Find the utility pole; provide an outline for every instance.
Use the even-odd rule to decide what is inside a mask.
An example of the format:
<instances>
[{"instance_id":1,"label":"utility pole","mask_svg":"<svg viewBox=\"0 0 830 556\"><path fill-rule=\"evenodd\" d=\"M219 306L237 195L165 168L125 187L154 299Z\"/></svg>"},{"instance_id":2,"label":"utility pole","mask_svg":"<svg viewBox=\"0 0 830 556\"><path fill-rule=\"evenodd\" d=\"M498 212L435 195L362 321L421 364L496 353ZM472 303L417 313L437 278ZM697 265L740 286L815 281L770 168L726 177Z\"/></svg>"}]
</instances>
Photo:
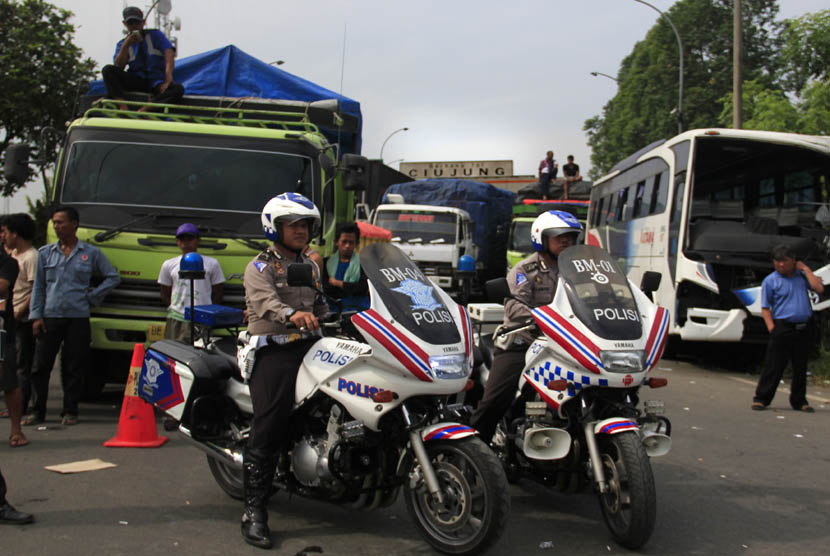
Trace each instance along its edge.
<instances>
[{"instance_id":1,"label":"utility pole","mask_svg":"<svg viewBox=\"0 0 830 556\"><path fill-rule=\"evenodd\" d=\"M733 129L742 129L742 71L741 67L742 49L742 29L741 6L741 0L734 0L733 29Z\"/></svg>"}]
</instances>

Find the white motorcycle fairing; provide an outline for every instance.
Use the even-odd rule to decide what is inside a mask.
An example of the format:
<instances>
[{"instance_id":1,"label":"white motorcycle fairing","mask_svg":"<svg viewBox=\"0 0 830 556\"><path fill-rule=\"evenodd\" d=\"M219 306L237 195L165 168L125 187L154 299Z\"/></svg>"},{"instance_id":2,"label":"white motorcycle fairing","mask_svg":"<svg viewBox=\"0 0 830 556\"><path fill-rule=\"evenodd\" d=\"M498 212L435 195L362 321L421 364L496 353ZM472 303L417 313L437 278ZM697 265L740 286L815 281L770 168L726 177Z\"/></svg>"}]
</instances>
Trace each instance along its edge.
<instances>
[{"instance_id":1,"label":"white motorcycle fairing","mask_svg":"<svg viewBox=\"0 0 830 556\"><path fill-rule=\"evenodd\" d=\"M534 319L546 338L536 340L527 352L525 369L520 380L520 389L527 381L552 408L557 409L576 395L581 388L592 386L624 388L643 384L649 372L660 359L668 337L669 314L667 310L654 304L638 288L628 282L637 305L637 319L643 324L641 337L622 341L603 339L594 334L580 319L576 318L567 294L567 287L559 287L551 305L536 308L532 311ZM601 354L603 350L645 351L645 364L642 371L635 372L613 372L603 363ZM556 391L549 389L549 383L555 380L567 380L566 390Z\"/></svg>"},{"instance_id":2,"label":"white motorcycle fairing","mask_svg":"<svg viewBox=\"0 0 830 556\"><path fill-rule=\"evenodd\" d=\"M341 404L353 418L360 421L371 430L378 430L380 419L410 397L421 395L447 395L462 391L472 371L473 357L473 334L470 320L465 308L457 304L442 290L434 286L395 246L390 245L382 250L386 256L382 261L361 260L369 278L370 308L353 316L352 322L365 339L365 343L343 338L324 338L316 342L305 356L297 377L295 399L298 407L320 390ZM376 402L374 396L381 391L393 391L397 396L390 401Z\"/></svg>"}]
</instances>

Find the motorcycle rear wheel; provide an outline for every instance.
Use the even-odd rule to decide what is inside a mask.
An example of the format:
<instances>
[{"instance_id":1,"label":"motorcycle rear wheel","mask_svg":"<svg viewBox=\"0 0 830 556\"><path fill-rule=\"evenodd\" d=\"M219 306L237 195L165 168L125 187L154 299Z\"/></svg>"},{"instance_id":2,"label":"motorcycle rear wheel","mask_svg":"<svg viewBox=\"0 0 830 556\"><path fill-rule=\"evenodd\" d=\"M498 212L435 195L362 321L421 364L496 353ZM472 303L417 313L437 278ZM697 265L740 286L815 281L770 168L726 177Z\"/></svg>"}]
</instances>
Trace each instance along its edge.
<instances>
[{"instance_id":1,"label":"motorcycle rear wheel","mask_svg":"<svg viewBox=\"0 0 830 556\"><path fill-rule=\"evenodd\" d=\"M239 500L244 499L244 493L243 472L215 458L207 456L208 465L215 480L222 490L232 498Z\"/></svg>"},{"instance_id":2,"label":"motorcycle rear wheel","mask_svg":"<svg viewBox=\"0 0 830 556\"><path fill-rule=\"evenodd\" d=\"M413 516L419 532L433 548L442 553L458 555L480 554L497 541L505 527L510 505L507 479L499 461L480 439L472 437L453 441L433 441L426 444L426 449L436 473L444 499L440 505L434 501L422 478L417 460L413 460L408 480L405 484L405 501L408 512Z\"/></svg>"},{"instance_id":3,"label":"motorcycle rear wheel","mask_svg":"<svg viewBox=\"0 0 830 556\"><path fill-rule=\"evenodd\" d=\"M636 549L644 545L650 537L654 529L656 517L656 492L650 462L637 432L624 432L608 437L600 438L600 450L608 489L606 493L599 495L600 504L605 522L616 542L629 549Z\"/></svg>"}]
</instances>

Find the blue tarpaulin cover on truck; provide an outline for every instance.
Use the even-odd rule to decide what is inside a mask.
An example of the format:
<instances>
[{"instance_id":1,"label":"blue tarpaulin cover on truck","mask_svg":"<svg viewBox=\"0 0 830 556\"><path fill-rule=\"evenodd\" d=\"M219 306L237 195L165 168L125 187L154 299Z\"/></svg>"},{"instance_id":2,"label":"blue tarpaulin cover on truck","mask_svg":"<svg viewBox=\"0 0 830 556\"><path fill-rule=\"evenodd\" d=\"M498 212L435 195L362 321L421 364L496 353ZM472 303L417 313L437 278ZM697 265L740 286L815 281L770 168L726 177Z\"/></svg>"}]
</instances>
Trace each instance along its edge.
<instances>
[{"instance_id":1,"label":"blue tarpaulin cover on truck","mask_svg":"<svg viewBox=\"0 0 830 556\"><path fill-rule=\"evenodd\" d=\"M515 193L485 183L468 180L452 179L427 179L391 185L384 195L382 203L388 203L388 195L392 193L401 194L407 204L421 204L460 208L468 212L474 222L473 241L479 248L479 260L487 265L498 265L505 252L506 231L511 219ZM497 271L501 272L505 269L503 264Z\"/></svg>"},{"instance_id":2,"label":"blue tarpaulin cover on truck","mask_svg":"<svg viewBox=\"0 0 830 556\"><path fill-rule=\"evenodd\" d=\"M360 153L360 127L361 121L360 103L266 63L246 53L235 46L229 45L224 47L176 60L174 79L184 86L186 95L239 98L252 97L266 99L277 99L309 102L328 99L338 99L343 113L357 118L359 123L355 138L341 137L344 152ZM89 96L106 95L106 90L103 80L90 82ZM325 129L326 134L333 143L336 139L331 139L331 129Z\"/></svg>"}]
</instances>

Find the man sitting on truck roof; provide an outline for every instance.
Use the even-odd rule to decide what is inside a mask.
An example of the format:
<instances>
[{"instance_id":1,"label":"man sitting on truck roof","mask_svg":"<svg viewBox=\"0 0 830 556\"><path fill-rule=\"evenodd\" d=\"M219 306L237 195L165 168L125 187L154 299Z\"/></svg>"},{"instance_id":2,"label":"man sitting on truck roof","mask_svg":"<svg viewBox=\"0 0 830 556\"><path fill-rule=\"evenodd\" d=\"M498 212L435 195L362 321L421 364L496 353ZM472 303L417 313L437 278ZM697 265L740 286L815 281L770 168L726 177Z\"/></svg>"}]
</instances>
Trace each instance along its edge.
<instances>
[{"instance_id":1,"label":"man sitting on truck roof","mask_svg":"<svg viewBox=\"0 0 830 556\"><path fill-rule=\"evenodd\" d=\"M152 103L175 103L180 101L184 93L184 86L172 80L175 63L175 48L162 31L155 29L146 30L142 11L136 7L126 7L123 11L123 23L128 32L126 37L117 43L114 59L114 65L107 65L101 70L107 90L107 97L124 101L126 90L150 93ZM128 110L127 105L121 104L121 110ZM138 111L146 111L149 107L141 107Z\"/></svg>"}]
</instances>

